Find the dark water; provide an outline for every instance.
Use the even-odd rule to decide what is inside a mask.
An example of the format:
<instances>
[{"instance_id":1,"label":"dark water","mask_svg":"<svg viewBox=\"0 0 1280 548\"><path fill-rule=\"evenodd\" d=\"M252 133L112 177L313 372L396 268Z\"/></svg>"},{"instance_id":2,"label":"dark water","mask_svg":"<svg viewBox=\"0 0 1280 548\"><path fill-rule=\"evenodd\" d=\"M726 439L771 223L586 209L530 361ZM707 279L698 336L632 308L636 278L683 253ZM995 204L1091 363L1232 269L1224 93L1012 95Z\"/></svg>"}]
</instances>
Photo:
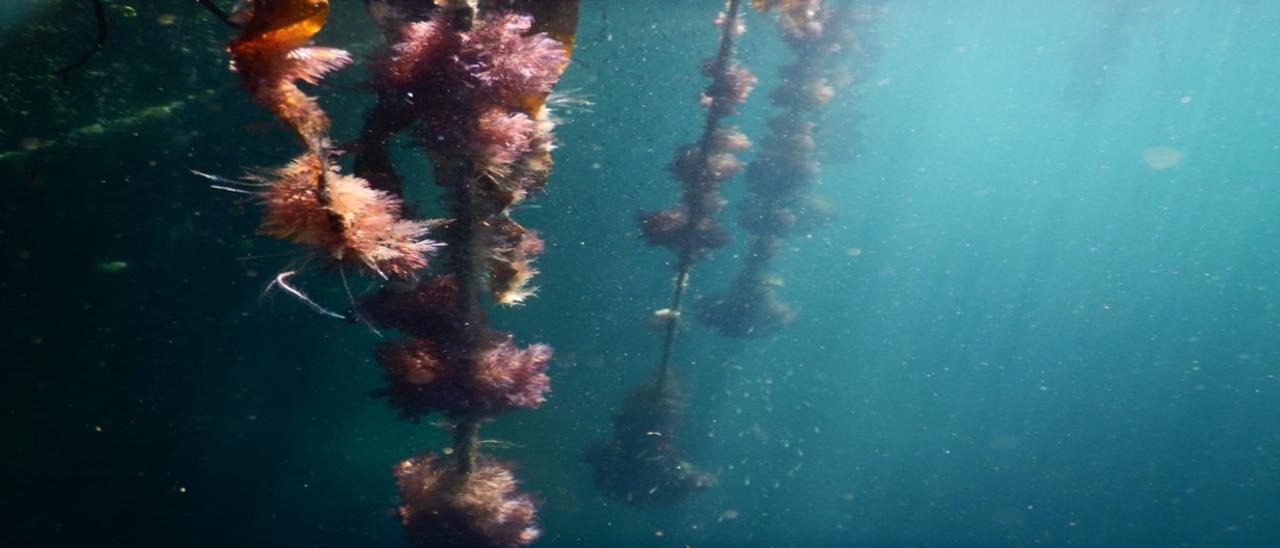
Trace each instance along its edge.
<instances>
[{"instance_id":1,"label":"dark water","mask_svg":"<svg viewBox=\"0 0 1280 548\"><path fill-rule=\"evenodd\" d=\"M542 546L978 546L982 545L1265 546L1280 543L1280 317L1279 180L1280 5L1219 0L1021 2L889 0L874 28L875 57L860 60L865 78L834 101L826 116L821 192L838 208L835 221L789 243L776 267L800 319L774 339L726 340L692 322L682 333L677 368L689 399L686 440L691 458L718 474L719 486L668 510L635 510L602 496L579 457L583 445L608 435L610 413L627 386L645 379L657 359L658 335L643 324L670 290L669 254L645 247L630 220L637 210L669 205L676 189L662 169L673 149L699 132L697 59L710 54L717 39L709 22L719 2L585 2L576 63L561 83L595 102L564 126L549 194L519 216L548 239L537 300L494 316L523 340L554 344L553 397L541 410L503 415L483 435L506 443L487 450L517 463L525 487L541 498ZM229 32L191 2L107 2L111 33L102 53L61 83L49 74L90 46L94 29L89 2L8 0L0 9L0 131L2 307L0 546L401 546L390 465L448 440L430 426L404 423L369 393L381 383L369 332L315 315L293 299L262 289L291 259L288 246L255 235L256 208L189 175L188 168L227 175L289 159L297 144L237 88L222 49ZM762 84L737 121L754 137L762 134L775 67L788 58L769 20L753 14L740 53ZM330 78L320 93L339 135L353 135L370 100L359 65ZM382 41L354 1L338 2L320 42L367 54ZM693 293L719 292L738 266L741 237L694 272ZM347 298L337 280L317 274L305 280L314 297L333 304Z\"/></svg>"}]
</instances>

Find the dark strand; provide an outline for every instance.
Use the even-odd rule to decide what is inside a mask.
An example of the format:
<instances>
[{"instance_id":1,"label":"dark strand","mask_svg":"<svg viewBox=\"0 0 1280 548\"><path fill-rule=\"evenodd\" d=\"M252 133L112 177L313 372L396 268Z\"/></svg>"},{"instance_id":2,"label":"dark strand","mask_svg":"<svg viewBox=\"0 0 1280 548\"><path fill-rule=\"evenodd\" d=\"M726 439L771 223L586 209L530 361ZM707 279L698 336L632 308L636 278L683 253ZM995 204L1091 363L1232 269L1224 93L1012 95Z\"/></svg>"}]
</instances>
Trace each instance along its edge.
<instances>
[{"instance_id":1,"label":"dark strand","mask_svg":"<svg viewBox=\"0 0 1280 548\"><path fill-rule=\"evenodd\" d=\"M67 78L69 73L79 68L90 60L95 55L103 49L108 35L105 7L101 0L93 0L93 5L97 32L96 39L94 46L75 61L56 71L55 74L61 78L64 86L67 84Z\"/></svg>"}]
</instances>

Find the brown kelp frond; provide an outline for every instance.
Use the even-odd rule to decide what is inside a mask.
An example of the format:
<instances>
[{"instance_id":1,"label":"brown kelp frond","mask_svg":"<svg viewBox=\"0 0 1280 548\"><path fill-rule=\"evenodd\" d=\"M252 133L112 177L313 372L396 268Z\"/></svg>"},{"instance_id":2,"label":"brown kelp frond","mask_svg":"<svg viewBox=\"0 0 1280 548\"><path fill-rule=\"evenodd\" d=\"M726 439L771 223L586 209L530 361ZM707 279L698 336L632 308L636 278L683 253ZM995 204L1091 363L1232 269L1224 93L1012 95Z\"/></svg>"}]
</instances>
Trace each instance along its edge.
<instances>
[{"instance_id":1,"label":"brown kelp frond","mask_svg":"<svg viewBox=\"0 0 1280 548\"><path fill-rule=\"evenodd\" d=\"M324 25L328 12L328 0L253 0L245 3L238 16L246 21L240 35L229 44L233 68L240 73L240 82L252 96L293 128L312 150L317 152L327 145L328 118L315 101L300 90L294 82L299 79L314 84L325 74L350 62L351 58L344 50L306 47L310 40Z\"/></svg>"}]
</instances>

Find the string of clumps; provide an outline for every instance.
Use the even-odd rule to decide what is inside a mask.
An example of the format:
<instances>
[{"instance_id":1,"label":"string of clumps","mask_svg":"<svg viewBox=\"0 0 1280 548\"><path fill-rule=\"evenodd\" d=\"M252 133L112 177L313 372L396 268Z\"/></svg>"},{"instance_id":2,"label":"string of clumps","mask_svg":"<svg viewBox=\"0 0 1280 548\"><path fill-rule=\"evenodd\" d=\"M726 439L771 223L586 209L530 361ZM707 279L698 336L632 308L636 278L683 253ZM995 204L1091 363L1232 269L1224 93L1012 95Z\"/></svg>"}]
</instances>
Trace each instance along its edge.
<instances>
[{"instance_id":1,"label":"string of clumps","mask_svg":"<svg viewBox=\"0 0 1280 548\"><path fill-rule=\"evenodd\" d=\"M682 186L680 203L664 210L642 213L639 218L641 233L650 245L666 247L676 253L684 263L696 262L728 242L730 237L717 218L726 203L720 193L721 187L741 171L743 163L735 154L750 147L750 140L737 127L720 127L721 120L736 113L736 107L744 102L757 81L752 73L731 58L731 50L702 62L702 72L713 81L699 97L699 103L707 110L704 134L699 141L678 147L667 169ZM725 11L716 20L716 26L722 26L732 49L732 38L746 31L735 10L732 17Z\"/></svg>"},{"instance_id":2,"label":"string of clumps","mask_svg":"<svg viewBox=\"0 0 1280 548\"><path fill-rule=\"evenodd\" d=\"M388 382L379 392L402 417L415 422L437 412L454 422L453 458L427 451L394 467L401 500L398 515L415 545L514 546L530 543L539 536L534 498L518 491L510 465L477 453L479 423L505 411L538 407L546 400L551 347L541 344L518 347L512 334L490 329L485 313L486 301L514 306L534 294L532 259L544 249L543 240L511 218L513 207L542 190L550 172L554 122L544 102L567 65L577 17L577 0L438 0L434 3L369 0L366 4L392 44L373 58L371 86L379 98L352 150L357 176L344 174L332 162L328 115L297 84L316 84L324 75L352 62L346 51L309 45L328 17L328 0L249 0L234 17L244 28L229 47L243 87L297 133L307 150L287 166L255 175L249 186L264 205L262 232L306 246L328 264L355 264L390 281L356 305L360 318L405 335L382 344L375 353ZM434 165L436 183L444 188L449 221L408 219L402 184L386 148L389 139L409 129ZM318 310L334 316L285 283L286 272L276 282ZM442 255L444 267L426 276L429 255ZM444 243L425 239L428 231L438 230Z\"/></svg>"},{"instance_id":3,"label":"string of clumps","mask_svg":"<svg viewBox=\"0 0 1280 548\"><path fill-rule=\"evenodd\" d=\"M512 219L513 207L542 190L550 172L554 122L544 102L569 61L569 46L542 30L554 30L522 12L478 9L464 2L439 2L444 5L390 22L392 43L373 57L371 85L380 96L365 129L365 143L357 148L357 163L380 174L383 181L399 180L378 155L392 131L412 129L414 141L431 159L451 220L443 228L445 269L414 284L388 284L364 301L360 307L375 325L398 330L406 337L386 342L375 352L388 384L379 392L402 417L414 421L439 412L454 422L454 458L430 451L401 462L394 470L401 499L398 515L414 545L509 546L528 544L539 536L534 498L519 491L509 464L478 453L476 438L479 423L505 411L536 408L544 402L550 385L546 370L553 352L547 344L517 345L512 334L489 328L483 298L499 304L518 305L532 295L533 258L545 248L541 238ZM568 2L558 16L576 18L576 3ZM381 120L379 116L399 116L401 121Z\"/></svg>"},{"instance_id":4,"label":"string of clumps","mask_svg":"<svg viewBox=\"0 0 1280 548\"><path fill-rule=\"evenodd\" d=\"M723 334L735 337L762 337L774 334L794 321L796 312L775 295L782 279L768 273L768 267L778 254L783 239L805 234L829 220L832 211L828 203L810 194L820 170L814 156L815 144L813 115L834 97L835 91L829 75L833 56L851 42L849 0L834 9L825 8L820 0L752 0L757 9L777 12L778 28L794 56L794 60L779 71L783 81L770 93L771 101L783 111L768 121L769 131L757 156L746 169L746 180L749 196L741 206L739 222L751 234L744 266L726 294L701 299L698 304L699 320Z\"/></svg>"},{"instance_id":5,"label":"string of clumps","mask_svg":"<svg viewBox=\"0 0 1280 548\"><path fill-rule=\"evenodd\" d=\"M715 479L685 459L677 442L681 399L668 371L691 266L728 241L728 234L716 217L726 204L720 193L721 186L742 170L742 163L735 154L751 146L745 135L736 128L721 125L723 119L736 113L736 107L745 102L756 77L733 60L734 40L746 30L739 16L740 0L728 0L726 9L715 21L722 31L718 54L702 64L702 71L712 80L698 100L706 110L704 130L699 141L679 147L667 169L682 186L679 204L660 211L643 213L639 217L640 230L649 245L666 247L677 253L675 286L670 307L655 312L654 319L664 331L662 353L655 379L632 388L613 417L614 431L612 439L588 447L583 457L593 468L595 481L607 494L638 506L666 506L676 504L692 494L710 487Z\"/></svg>"}]
</instances>

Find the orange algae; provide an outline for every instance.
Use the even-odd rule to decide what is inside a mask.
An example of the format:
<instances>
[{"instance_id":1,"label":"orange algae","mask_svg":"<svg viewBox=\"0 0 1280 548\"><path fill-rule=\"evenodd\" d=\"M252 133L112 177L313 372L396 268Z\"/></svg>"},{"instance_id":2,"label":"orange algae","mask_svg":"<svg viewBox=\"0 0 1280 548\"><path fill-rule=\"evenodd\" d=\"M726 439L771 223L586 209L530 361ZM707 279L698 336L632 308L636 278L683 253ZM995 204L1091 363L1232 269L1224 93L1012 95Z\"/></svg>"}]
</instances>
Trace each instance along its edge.
<instances>
[{"instance_id":1,"label":"orange algae","mask_svg":"<svg viewBox=\"0 0 1280 548\"><path fill-rule=\"evenodd\" d=\"M328 12L328 0L255 0L246 7L244 13L249 18L240 35L229 44L234 69L240 73L242 85L261 103L267 106L278 117L286 121L314 151L324 146L329 125L328 117L313 99L302 92L293 81L301 80L314 84L325 74L351 62L349 53L339 49L306 47L310 40L324 25Z\"/></svg>"}]
</instances>

